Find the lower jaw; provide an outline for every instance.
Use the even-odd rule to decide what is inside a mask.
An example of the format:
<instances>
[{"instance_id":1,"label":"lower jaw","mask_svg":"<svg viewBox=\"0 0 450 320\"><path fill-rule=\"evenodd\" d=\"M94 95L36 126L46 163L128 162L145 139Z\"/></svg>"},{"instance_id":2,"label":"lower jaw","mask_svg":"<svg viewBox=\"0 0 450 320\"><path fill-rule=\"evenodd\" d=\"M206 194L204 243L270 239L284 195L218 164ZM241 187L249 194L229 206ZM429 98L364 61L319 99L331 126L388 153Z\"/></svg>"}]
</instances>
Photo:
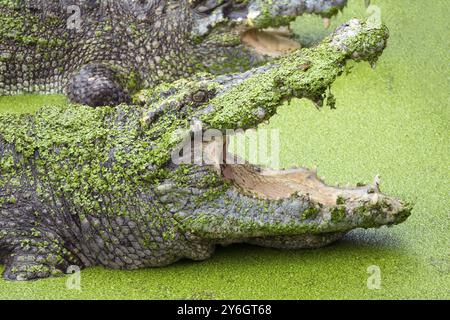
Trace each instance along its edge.
<instances>
[{"instance_id":1,"label":"lower jaw","mask_svg":"<svg viewBox=\"0 0 450 320\"><path fill-rule=\"evenodd\" d=\"M278 248L309 248L320 247L337 240L350 230L358 228L373 228L401 223L409 216L411 210L399 200L379 193L377 181L372 185L350 188L340 188L327 185L319 179L314 171L302 168L283 170L266 169L246 163L226 152L226 145L219 142L207 142L203 147L204 162L207 158L207 166L214 168L218 174L232 186L219 194L217 199L206 202L189 216L180 217L180 224L194 236L189 240L206 239L222 244L242 242ZM227 159L234 159L234 163L227 163Z\"/></svg>"},{"instance_id":2,"label":"lower jaw","mask_svg":"<svg viewBox=\"0 0 450 320\"><path fill-rule=\"evenodd\" d=\"M331 244L343 238L347 232L335 232L337 233L314 234L308 234L277 236L268 236L243 239L238 241L222 241L218 244L225 246L236 243L245 243L258 246L279 249L314 249L323 247Z\"/></svg>"}]
</instances>

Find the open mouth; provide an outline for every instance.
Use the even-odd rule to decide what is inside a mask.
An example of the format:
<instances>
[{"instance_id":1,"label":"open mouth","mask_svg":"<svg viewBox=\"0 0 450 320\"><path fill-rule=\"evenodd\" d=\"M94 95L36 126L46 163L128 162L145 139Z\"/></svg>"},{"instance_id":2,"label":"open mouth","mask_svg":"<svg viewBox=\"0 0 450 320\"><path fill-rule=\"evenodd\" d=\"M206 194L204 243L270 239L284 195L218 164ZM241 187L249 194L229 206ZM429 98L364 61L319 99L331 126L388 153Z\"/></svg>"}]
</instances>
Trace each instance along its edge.
<instances>
[{"instance_id":1,"label":"open mouth","mask_svg":"<svg viewBox=\"0 0 450 320\"><path fill-rule=\"evenodd\" d=\"M312 1L259 1L223 0L199 1L193 0L192 4L196 21L195 32L203 37L219 25L231 27L231 32L236 36L240 37L242 43L263 56L276 57L287 54L300 48L300 44L292 39L292 33L289 29L290 23L303 14L315 14L321 16L327 29L330 25L330 18L338 13L346 4L347 0L325 0L316 2Z\"/></svg>"},{"instance_id":2,"label":"open mouth","mask_svg":"<svg viewBox=\"0 0 450 320\"><path fill-rule=\"evenodd\" d=\"M297 42L291 39L292 33L287 27L282 27L280 28L260 29L252 28L241 33L241 42L248 47L254 50L259 54L271 57L277 57L288 54L301 48L301 45Z\"/></svg>"},{"instance_id":3,"label":"open mouth","mask_svg":"<svg viewBox=\"0 0 450 320\"><path fill-rule=\"evenodd\" d=\"M357 187L341 188L327 185L324 181L319 178L316 171L304 168L295 168L284 170L273 169L252 164L240 158L236 155L228 151L228 143L212 141L203 144L205 159L208 159L208 163L213 163L215 168L225 180L229 181L241 193L257 198L271 200L278 200L285 199L295 196L306 196L315 203L327 206L334 206L345 203L356 203L362 200L377 203L384 196L380 193L378 177L376 177L373 184Z\"/></svg>"},{"instance_id":4,"label":"open mouth","mask_svg":"<svg viewBox=\"0 0 450 320\"><path fill-rule=\"evenodd\" d=\"M262 55L274 58L285 55L302 48L302 46L298 41L294 40L294 34L288 26L283 26L276 28L267 28L263 29L253 28L246 28L243 30L238 30L242 42L246 47L250 48L259 54ZM331 24L330 18L323 18L323 24L325 29L329 28Z\"/></svg>"}]
</instances>

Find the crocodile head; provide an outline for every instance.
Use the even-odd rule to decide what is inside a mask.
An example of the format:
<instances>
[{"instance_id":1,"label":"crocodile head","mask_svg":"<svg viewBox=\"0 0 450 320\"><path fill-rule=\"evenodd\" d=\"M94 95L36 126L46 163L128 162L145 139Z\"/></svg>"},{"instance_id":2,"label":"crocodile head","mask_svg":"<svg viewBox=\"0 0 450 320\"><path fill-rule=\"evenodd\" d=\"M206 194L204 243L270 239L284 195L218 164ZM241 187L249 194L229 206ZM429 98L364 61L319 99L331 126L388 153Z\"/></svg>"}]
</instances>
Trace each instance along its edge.
<instances>
[{"instance_id":1,"label":"crocodile head","mask_svg":"<svg viewBox=\"0 0 450 320\"><path fill-rule=\"evenodd\" d=\"M346 5L347 0L306 1L302 0L292 1L244 0L228 0L224 1L214 0L199 0L190 2L193 8L194 23L193 34L210 46L221 47L239 47L241 51L249 52L252 62L264 61L268 58L276 57L293 51L299 48L300 44L293 40L292 34L289 28L290 23L302 14L308 13L320 15L326 20L333 16Z\"/></svg>"},{"instance_id":2,"label":"crocodile head","mask_svg":"<svg viewBox=\"0 0 450 320\"><path fill-rule=\"evenodd\" d=\"M303 168L280 170L260 167L239 161L229 151L226 136L231 130L255 128L262 122L269 121L281 104L295 97L312 99L317 105L322 105L325 98L332 107L334 99L328 90L333 81L344 71L346 61L350 59L374 62L385 48L388 35L387 28L375 29L357 20L352 20L339 28L318 47L299 51L268 65L240 74L221 76L201 76L194 79L178 81L170 85L163 85L154 90L141 92L135 99L146 106L143 121L151 137L158 136L159 142L152 151L158 156L155 165L166 168L170 173L156 188L156 192L178 221L189 237L227 243L241 241L276 247L312 247L324 245L335 240L350 230L356 228L371 228L401 223L409 216L411 208L400 200L381 193L376 179L373 184L349 188L329 186L319 179L314 171Z\"/></svg>"}]
</instances>

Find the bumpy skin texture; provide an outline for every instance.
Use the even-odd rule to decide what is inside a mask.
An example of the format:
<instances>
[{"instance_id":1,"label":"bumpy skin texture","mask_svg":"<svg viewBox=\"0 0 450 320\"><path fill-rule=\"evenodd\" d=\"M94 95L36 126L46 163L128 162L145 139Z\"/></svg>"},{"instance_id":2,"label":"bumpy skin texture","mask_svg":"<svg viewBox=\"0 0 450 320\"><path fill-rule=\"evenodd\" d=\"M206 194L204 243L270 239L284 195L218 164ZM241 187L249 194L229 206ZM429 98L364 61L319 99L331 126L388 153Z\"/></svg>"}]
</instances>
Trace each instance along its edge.
<instances>
[{"instance_id":1,"label":"bumpy skin texture","mask_svg":"<svg viewBox=\"0 0 450 320\"><path fill-rule=\"evenodd\" d=\"M70 264L85 267L97 265L118 269L130 269L167 265L183 258L201 260L210 257L216 245L243 242L278 248L316 248L335 241L354 228L374 228L403 222L409 215L411 209L399 200L382 194L376 185L345 189L329 189L313 173L306 170L308 181L314 181L339 197L322 201L306 193L296 193L280 199L265 199L246 192L235 185L212 165L175 165L170 156L183 141L190 140L192 132L190 125L194 120L203 124L203 128L226 129L255 127L275 114L278 107L285 101L295 97L305 97L319 103L326 97L332 101L328 88L345 69L346 62L351 59L374 62L385 48L388 35L387 28L376 29L352 19L316 48L299 51L265 66L240 74L218 76L204 75L163 84L153 89L140 92L135 98L138 105L96 108L82 107L47 107L32 115L0 115L0 259L6 264L5 279L26 280L48 277L65 271Z\"/></svg>"},{"instance_id":2,"label":"bumpy skin texture","mask_svg":"<svg viewBox=\"0 0 450 320\"><path fill-rule=\"evenodd\" d=\"M138 90L192 75L200 71L218 73L242 71L258 65L268 58L251 51L240 43L240 35L236 28L240 26L245 29L250 24L260 27L285 24L304 12L331 16L346 4L346 0L299 1L284 1L254 0L250 1L228 0L197 1L187 0L88 0L0 0L0 96L24 93L66 93L73 102L94 106L103 105L115 105L129 100L130 95ZM250 12L260 12L251 20L246 19Z\"/></svg>"}]
</instances>

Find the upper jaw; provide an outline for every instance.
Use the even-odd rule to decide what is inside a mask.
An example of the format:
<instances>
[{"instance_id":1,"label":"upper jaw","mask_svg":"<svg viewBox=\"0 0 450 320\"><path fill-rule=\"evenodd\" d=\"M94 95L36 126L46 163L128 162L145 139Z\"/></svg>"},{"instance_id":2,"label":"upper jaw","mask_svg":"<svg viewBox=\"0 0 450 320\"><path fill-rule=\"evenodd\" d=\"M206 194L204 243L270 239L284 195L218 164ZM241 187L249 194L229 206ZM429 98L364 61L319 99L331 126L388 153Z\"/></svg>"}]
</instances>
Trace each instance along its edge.
<instances>
[{"instance_id":1,"label":"upper jaw","mask_svg":"<svg viewBox=\"0 0 450 320\"><path fill-rule=\"evenodd\" d=\"M247 7L247 14L246 18L248 23L258 28L278 27L280 26L287 25L297 17L306 13L319 15L326 18L329 18L335 15L346 6L347 0L332 0L318 1L296 0L282 0L278 1L262 0L257 1L250 1Z\"/></svg>"},{"instance_id":2,"label":"upper jaw","mask_svg":"<svg viewBox=\"0 0 450 320\"><path fill-rule=\"evenodd\" d=\"M193 1L194 29L194 33L198 36L204 36L215 27L220 24L229 24L234 27L238 27L243 31L253 28L261 29L287 26L300 15L307 13L320 15L325 18L329 18L335 15L346 6L348 0L322 0L318 1L302 0L260 0L238 1L234 0L216 1L199 1Z\"/></svg>"},{"instance_id":3,"label":"upper jaw","mask_svg":"<svg viewBox=\"0 0 450 320\"><path fill-rule=\"evenodd\" d=\"M329 18L333 16L346 5L347 0L325 0L315 1L299 0L291 1L283 0L275 1L263 0L235 1L230 0L226 1L196 1L194 8L194 22L193 35L198 36L216 39L221 39L217 35L229 34L234 40L232 46L239 42L253 53L255 59L263 61L269 58L279 57L299 49L302 45L293 39L293 35L289 28L290 23L305 12L319 15L323 17L325 26L329 26L330 22ZM231 44L223 44L227 47Z\"/></svg>"}]
</instances>

